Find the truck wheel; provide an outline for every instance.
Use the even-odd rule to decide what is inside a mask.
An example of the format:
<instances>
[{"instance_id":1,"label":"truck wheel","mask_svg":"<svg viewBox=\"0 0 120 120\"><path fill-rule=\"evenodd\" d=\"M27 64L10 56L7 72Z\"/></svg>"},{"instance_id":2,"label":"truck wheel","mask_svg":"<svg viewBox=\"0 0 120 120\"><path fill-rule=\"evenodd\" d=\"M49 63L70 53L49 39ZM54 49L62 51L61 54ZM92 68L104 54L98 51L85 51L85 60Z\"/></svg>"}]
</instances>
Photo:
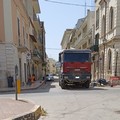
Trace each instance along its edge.
<instances>
[{"instance_id":1,"label":"truck wheel","mask_svg":"<svg viewBox=\"0 0 120 120\"><path fill-rule=\"evenodd\" d=\"M65 83L61 83L61 87L62 89L66 89L66 87Z\"/></svg>"},{"instance_id":2,"label":"truck wheel","mask_svg":"<svg viewBox=\"0 0 120 120\"><path fill-rule=\"evenodd\" d=\"M90 84L88 80L85 84L85 87L88 88L89 88Z\"/></svg>"}]
</instances>

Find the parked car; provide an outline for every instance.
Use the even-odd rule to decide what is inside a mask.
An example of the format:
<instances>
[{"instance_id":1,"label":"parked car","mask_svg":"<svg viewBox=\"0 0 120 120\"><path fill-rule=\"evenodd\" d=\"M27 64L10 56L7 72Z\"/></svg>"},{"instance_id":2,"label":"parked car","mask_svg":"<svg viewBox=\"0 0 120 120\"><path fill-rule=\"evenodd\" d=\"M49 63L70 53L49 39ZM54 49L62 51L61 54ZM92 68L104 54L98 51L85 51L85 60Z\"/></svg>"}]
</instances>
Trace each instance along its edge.
<instances>
[{"instance_id":1,"label":"parked car","mask_svg":"<svg viewBox=\"0 0 120 120\"><path fill-rule=\"evenodd\" d=\"M59 76L55 74L53 76L54 79L58 80L59 78Z\"/></svg>"},{"instance_id":2,"label":"parked car","mask_svg":"<svg viewBox=\"0 0 120 120\"><path fill-rule=\"evenodd\" d=\"M47 81L53 81L54 79L53 75L49 74L48 75L47 74L45 78L46 80Z\"/></svg>"}]
</instances>

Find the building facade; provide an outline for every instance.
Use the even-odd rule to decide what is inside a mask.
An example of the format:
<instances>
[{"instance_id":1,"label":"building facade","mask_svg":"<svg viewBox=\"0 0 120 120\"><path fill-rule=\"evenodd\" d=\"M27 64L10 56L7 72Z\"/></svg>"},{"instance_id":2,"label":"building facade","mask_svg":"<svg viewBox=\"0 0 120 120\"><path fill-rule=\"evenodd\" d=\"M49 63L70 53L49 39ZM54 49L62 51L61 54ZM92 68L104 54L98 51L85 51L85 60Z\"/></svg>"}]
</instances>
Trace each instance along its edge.
<instances>
[{"instance_id":1,"label":"building facade","mask_svg":"<svg viewBox=\"0 0 120 120\"><path fill-rule=\"evenodd\" d=\"M96 63L95 68L97 68L97 70L95 70L96 75L94 76L97 78L104 78L108 80L109 80L114 76L120 76L120 59L119 61L120 53L120 47L119 49L120 43L120 14L119 16L120 8L120 1L118 0L115 1L111 0L95 0L95 36L95 40L99 45L99 50L97 54L95 55L95 59Z\"/></svg>"},{"instance_id":2,"label":"building facade","mask_svg":"<svg viewBox=\"0 0 120 120\"><path fill-rule=\"evenodd\" d=\"M43 40L45 33L44 27L39 19L39 18L36 13L40 13L40 9L39 5L38 0L1 0L0 3L0 13L1 17L0 26L0 72L0 87L7 87L8 85L7 79L10 75L11 76L15 79L15 66L17 66L18 70L17 75L17 79L20 79L22 84L23 85L27 83L28 76L31 74L35 74L37 80L42 74L42 64L44 61L44 56L43 52L45 52L44 45L45 47L45 39Z\"/></svg>"},{"instance_id":3,"label":"building facade","mask_svg":"<svg viewBox=\"0 0 120 120\"><path fill-rule=\"evenodd\" d=\"M56 61L52 58L48 58L47 61L47 66L48 70L47 68L47 73L45 74L56 74Z\"/></svg>"},{"instance_id":4,"label":"building facade","mask_svg":"<svg viewBox=\"0 0 120 120\"><path fill-rule=\"evenodd\" d=\"M61 43L62 49L68 49L72 48L79 49L87 49L91 47L93 40L93 38L94 34L93 36L94 20L94 11L92 11L88 10L87 15L85 18L79 19L75 27L75 28L69 30L68 28L64 33L64 35Z\"/></svg>"},{"instance_id":5,"label":"building facade","mask_svg":"<svg viewBox=\"0 0 120 120\"><path fill-rule=\"evenodd\" d=\"M70 43L69 45L70 41L70 36L72 32L73 29L66 29L66 31L65 31L62 39L61 44L62 49L70 49Z\"/></svg>"},{"instance_id":6,"label":"building facade","mask_svg":"<svg viewBox=\"0 0 120 120\"><path fill-rule=\"evenodd\" d=\"M120 14L119 16L120 8L120 1L118 0L115 1L111 0L95 0L95 12L90 12L89 10L87 16L83 19L79 19L78 23L75 25L77 25L72 31L70 36L69 34L69 39L71 40L66 40L70 42L71 43L67 43L68 47L65 48L70 48L69 45L76 49L91 49L92 51L92 63L93 61L92 68L92 80L96 80L100 78L105 78L103 79L111 80L112 77L117 77L120 79L120 54L120 21Z\"/></svg>"}]
</instances>

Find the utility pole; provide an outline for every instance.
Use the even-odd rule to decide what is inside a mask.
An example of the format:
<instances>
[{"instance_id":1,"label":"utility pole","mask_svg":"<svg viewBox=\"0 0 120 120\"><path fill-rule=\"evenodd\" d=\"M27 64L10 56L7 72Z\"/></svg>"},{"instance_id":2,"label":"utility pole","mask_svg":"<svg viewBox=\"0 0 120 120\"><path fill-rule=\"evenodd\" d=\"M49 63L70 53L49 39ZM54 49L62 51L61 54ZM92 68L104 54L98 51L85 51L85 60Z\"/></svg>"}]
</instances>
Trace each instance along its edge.
<instances>
[{"instance_id":1,"label":"utility pole","mask_svg":"<svg viewBox=\"0 0 120 120\"><path fill-rule=\"evenodd\" d=\"M15 69L15 99L18 100L18 96L17 91L18 87L17 82L18 70L18 66L16 64Z\"/></svg>"}]
</instances>

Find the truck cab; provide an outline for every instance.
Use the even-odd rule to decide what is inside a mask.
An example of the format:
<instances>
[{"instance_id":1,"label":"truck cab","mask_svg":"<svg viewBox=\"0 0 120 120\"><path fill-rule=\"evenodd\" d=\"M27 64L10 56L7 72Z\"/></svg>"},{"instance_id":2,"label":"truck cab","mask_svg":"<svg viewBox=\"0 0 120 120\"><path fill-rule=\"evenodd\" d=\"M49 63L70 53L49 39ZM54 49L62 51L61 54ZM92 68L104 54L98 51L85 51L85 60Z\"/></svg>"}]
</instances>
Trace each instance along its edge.
<instances>
[{"instance_id":1,"label":"truck cab","mask_svg":"<svg viewBox=\"0 0 120 120\"><path fill-rule=\"evenodd\" d=\"M89 87L91 80L91 51L89 50L65 50L59 54L59 62L61 63L60 70L60 76L59 85L60 85L62 89L64 89L69 85L76 85L76 86L78 85L83 86L87 88L89 88Z\"/></svg>"}]
</instances>

